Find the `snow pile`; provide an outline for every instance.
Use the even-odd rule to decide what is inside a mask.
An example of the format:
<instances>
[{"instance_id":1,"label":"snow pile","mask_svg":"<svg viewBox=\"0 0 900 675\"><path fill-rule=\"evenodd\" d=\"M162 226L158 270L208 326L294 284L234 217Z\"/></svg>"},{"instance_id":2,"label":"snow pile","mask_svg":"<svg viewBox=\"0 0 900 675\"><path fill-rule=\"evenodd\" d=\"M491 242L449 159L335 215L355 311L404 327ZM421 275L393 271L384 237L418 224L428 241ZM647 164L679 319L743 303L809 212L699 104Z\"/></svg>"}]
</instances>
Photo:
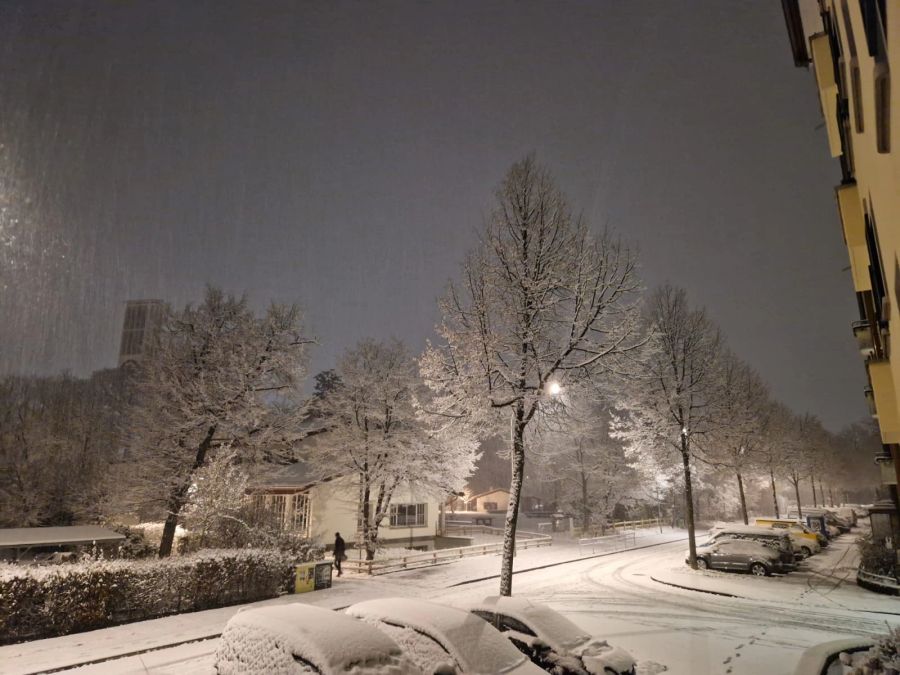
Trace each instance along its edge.
<instances>
[{"instance_id":1,"label":"snow pile","mask_svg":"<svg viewBox=\"0 0 900 675\"><path fill-rule=\"evenodd\" d=\"M414 675L417 671L402 654L396 643L376 629L343 614L309 605L293 604L284 606L259 608L240 612L231 619L223 632L216 658L216 670L219 675L256 673L260 675L272 673L296 674L317 673L346 673L350 675Z\"/></svg>"},{"instance_id":2,"label":"snow pile","mask_svg":"<svg viewBox=\"0 0 900 675\"><path fill-rule=\"evenodd\" d=\"M90 560L71 564L51 566L0 565L0 644L90 630L106 626L182 612L199 610L273 597L291 588L293 575L293 558L278 551L243 549L205 551L180 558L135 560Z\"/></svg>"}]
</instances>

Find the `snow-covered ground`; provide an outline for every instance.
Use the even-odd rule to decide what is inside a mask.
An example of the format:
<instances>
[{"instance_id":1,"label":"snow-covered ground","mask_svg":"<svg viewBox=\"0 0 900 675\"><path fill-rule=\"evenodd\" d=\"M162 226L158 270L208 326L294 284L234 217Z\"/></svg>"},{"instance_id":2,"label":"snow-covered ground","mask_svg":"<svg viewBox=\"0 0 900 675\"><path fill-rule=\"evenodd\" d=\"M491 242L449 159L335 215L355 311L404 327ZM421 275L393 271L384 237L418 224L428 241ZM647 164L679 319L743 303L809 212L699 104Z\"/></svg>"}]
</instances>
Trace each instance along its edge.
<instances>
[{"instance_id":1,"label":"snow-covered ground","mask_svg":"<svg viewBox=\"0 0 900 675\"><path fill-rule=\"evenodd\" d=\"M517 555L513 592L550 605L586 629L631 652L638 659L642 674L659 673L664 665L670 673L790 674L804 649L814 644L843 637L872 636L886 632L886 624L900 625L900 599L876 595L857 587L849 570L853 537L845 535L818 557L812 558L791 575L769 578L689 570L684 564L685 533L668 531L662 534L645 534L635 540L636 549L580 557L577 545L560 542L549 548L526 550ZM218 634L239 607L229 607L0 648L0 673L30 673ZM269 600L255 605L301 602L337 609L364 599L391 596L417 596L449 604L461 604L497 592L499 567L497 555L370 578L345 575L329 590ZM208 673L219 640L212 638L79 668L80 673ZM679 588L671 584L740 596L728 597Z\"/></svg>"}]
</instances>

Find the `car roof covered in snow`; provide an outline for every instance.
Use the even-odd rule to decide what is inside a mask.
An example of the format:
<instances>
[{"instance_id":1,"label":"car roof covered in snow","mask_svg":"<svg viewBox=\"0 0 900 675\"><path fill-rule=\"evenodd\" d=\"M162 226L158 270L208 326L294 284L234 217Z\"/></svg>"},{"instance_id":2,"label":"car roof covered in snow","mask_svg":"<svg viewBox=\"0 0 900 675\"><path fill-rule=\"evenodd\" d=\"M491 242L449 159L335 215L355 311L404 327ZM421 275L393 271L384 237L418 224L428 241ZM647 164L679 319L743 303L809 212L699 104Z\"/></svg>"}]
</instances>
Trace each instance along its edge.
<instances>
[{"instance_id":1,"label":"car roof covered in snow","mask_svg":"<svg viewBox=\"0 0 900 675\"><path fill-rule=\"evenodd\" d=\"M469 605L470 611L485 611L502 614L518 620L532 629L539 637L556 650L568 650L592 637L567 618L545 605L533 603L525 597L489 596L476 603Z\"/></svg>"},{"instance_id":2,"label":"car roof covered in snow","mask_svg":"<svg viewBox=\"0 0 900 675\"><path fill-rule=\"evenodd\" d=\"M339 612L303 604L295 603L285 605L254 608L239 612L230 619L222 635L223 643L229 641L243 657L256 650L261 661L272 660L271 667L277 669L279 654L274 653L273 644L289 651L288 657L298 656L323 672L386 673L417 673L417 669L404 658L398 644L376 629ZM254 663L264 672L267 668L265 662Z\"/></svg>"},{"instance_id":3,"label":"car roof covered in snow","mask_svg":"<svg viewBox=\"0 0 900 675\"><path fill-rule=\"evenodd\" d=\"M746 539L733 539L726 536L716 540L715 542L710 542L705 546L726 546L730 552L739 552L748 554L763 555L776 559L779 557L778 553L771 548L760 542ZM704 546L698 546L699 549Z\"/></svg>"},{"instance_id":4,"label":"car roof covered in snow","mask_svg":"<svg viewBox=\"0 0 900 675\"><path fill-rule=\"evenodd\" d=\"M431 637L441 643L466 673L505 673L515 669L519 672L543 672L536 668L529 669L530 662L498 631L482 619L466 611L422 600L406 598L387 598L359 602L346 609L347 613L360 618L373 619L396 625L406 626Z\"/></svg>"},{"instance_id":5,"label":"car roof covered in snow","mask_svg":"<svg viewBox=\"0 0 900 675\"><path fill-rule=\"evenodd\" d=\"M731 532L741 534L753 534L769 536L777 536L782 537L789 536L787 532L763 526L753 526L741 524L729 524L725 523L717 524L710 528L710 535L726 534Z\"/></svg>"}]
</instances>

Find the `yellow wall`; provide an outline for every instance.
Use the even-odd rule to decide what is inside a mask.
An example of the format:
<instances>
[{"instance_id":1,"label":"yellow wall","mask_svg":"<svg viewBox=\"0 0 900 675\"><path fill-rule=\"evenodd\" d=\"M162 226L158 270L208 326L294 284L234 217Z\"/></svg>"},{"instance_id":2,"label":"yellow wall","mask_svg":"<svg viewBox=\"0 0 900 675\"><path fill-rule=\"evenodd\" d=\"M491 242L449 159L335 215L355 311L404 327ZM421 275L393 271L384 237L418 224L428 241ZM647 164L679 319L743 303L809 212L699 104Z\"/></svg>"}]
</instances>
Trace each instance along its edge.
<instances>
[{"instance_id":1,"label":"yellow wall","mask_svg":"<svg viewBox=\"0 0 900 675\"><path fill-rule=\"evenodd\" d=\"M900 383L900 323L894 324L900 310L896 289L900 283L897 274L900 267L900 161L900 50L896 47L900 38L900 2L888 2L887 22L888 67L891 75L890 108L890 153L878 153L876 143L875 82L876 59L869 55L859 1L824 0L822 4L838 27L845 76L838 80L851 98L849 106L849 135L856 186L840 186L837 193L856 290L866 290L870 285L863 268L868 262L864 239L860 239L860 216L866 212L874 220L881 256L886 292L889 299L889 319L888 360L870 364L869 373L875 395L883 443L900 443L900 408L895 394ZM810 52L813 57L829 139L833 142L832 111L823 108L832 98L835 79L831 74L832 64L825 61L826 51L830 53L826 38L822 35L810 37ZM854 105L851 81L851 34L855 44L856 59L860 77L860 106ZM861 107L862 132L857 130L856 107ZM844 7L849 18L849 27L845 22Z\"/></svg>"}]
</instances>

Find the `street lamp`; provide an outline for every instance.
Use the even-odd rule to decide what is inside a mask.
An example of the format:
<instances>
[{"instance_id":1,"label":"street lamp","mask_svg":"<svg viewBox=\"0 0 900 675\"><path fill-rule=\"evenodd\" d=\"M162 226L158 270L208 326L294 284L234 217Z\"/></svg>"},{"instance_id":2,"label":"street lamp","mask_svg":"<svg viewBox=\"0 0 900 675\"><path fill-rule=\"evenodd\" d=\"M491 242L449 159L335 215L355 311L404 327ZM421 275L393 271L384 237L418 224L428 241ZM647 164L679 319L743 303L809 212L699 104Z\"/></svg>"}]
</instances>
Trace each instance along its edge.
<instances>
[{"instance_id":1,"label":"street lamp","mask_svg":"<svg viewBox=\"0 0 900 675\"><path fill-rule=\"evenodd\" d=\"M547 386L547 393L551 396L557 396L561 393L562 389L561 385L555 381L551 381Z\"/></svg>"}]
</instances>

